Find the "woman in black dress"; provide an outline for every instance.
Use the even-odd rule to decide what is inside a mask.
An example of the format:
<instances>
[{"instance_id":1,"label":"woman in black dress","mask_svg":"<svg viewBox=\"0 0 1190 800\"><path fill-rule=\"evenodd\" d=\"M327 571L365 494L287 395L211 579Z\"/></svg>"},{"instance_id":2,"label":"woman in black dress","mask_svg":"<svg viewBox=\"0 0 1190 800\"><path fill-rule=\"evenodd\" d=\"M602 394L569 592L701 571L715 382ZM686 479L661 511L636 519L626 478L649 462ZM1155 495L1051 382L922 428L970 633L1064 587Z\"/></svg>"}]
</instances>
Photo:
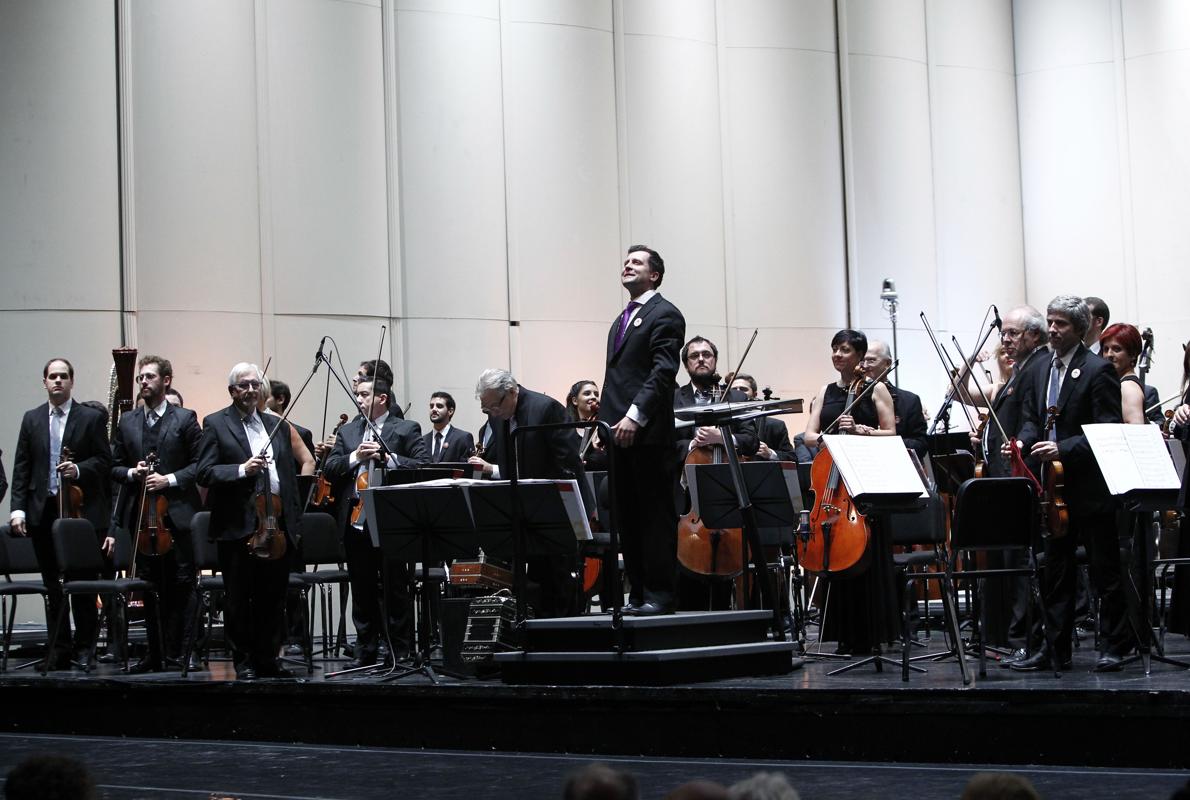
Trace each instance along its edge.
<instances>
[{"instance_id":1,"label":"woman in black dress","mask_svg":"<svg viewBox=\"0 0 1190 800\"><path fill-rule=\"evenodd\" d=\"M890 547L875 547L869 554L869 568L857 575L847 578L831 577L823 613L823 625L820 640L837 641L839 653L867 654L880 644L894 640L899 636L900 621L892 580L892 557ZM866 387L857 368L867 351L867 338L861 331L845 329L838 332L831 341L832 365L839 377L821 389L814 400L804 437L805 445L813 450L822 446L822 432L877 436L895 436L895 416L891 394L883 384L876 385L844 415L849 390L854 382L856 395ZM874 530L868 546L880 539Z\"/></svg>"},{"instance_id":2,"label":"woman in black dress","mask_svg":"<svg viewBox=\"0 0 1190 800\"><path fill-rule=\"evenodd\" d=\"M1144 390L1135 368L1142 349L1142 340L1139 332L1135 326L1125 323L1116 323L1104 330L1100 339L1101 355L1113 365L1121 382L1122 416L1125 424L1143 424L1147 422L1144 411Z\"/></svg>"},{"instance_id":3,"label":"woman in black dress","mask_svg":"<svg viewBox=\"0 0 1190 800\"><path fill-rule=\"evenodd\" d=\"M593 380L581 380L574 383L568 393L565 402L567 417L570 421L589 421L597 418L599 407L599 387ZM580 454L583 459L585 468L589 470L605 470L607 466L607 457L605 452L594 445L597 441L594 428L581 428L575 430L580 439Z\"/></svg>"}]
</instances>

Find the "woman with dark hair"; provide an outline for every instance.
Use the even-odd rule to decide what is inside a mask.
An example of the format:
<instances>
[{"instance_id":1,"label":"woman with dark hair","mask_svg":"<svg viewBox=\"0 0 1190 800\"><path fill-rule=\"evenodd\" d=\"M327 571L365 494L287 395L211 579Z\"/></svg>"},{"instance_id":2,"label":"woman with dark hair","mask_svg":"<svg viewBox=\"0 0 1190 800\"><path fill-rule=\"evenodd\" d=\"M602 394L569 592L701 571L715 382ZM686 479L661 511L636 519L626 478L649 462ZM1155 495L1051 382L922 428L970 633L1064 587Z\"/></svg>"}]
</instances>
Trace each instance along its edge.
<instances>
[{"instance_id":1,"label":"woman with dark hair","mask_svg":"<svg viewBox=\"0 0 1190 800\"><path fill-rule=\"evenodd\" d=\"M1100 339L1100 354L1113 365L1121 384L1122 413L1124 422L1130 424L1146 424L1144 411L1144 389L1135 369L1142 347L1141 335L1135 326L1125 323L1114 323L1102 332Z\"/></svg>"},{"instance_id":2,"label":"woman with dark hair","mask_svg":"<svg viewBox=\"0 0 1190 800\"><path fill-rule=\"evenodd\" d=\"M599 408L599 387L593 380L581 380L574 383L567 394L565 403L567 418L572 421L587 421L596 419ZM583 459L585 468L589 470L606 470L607 454L595 445L597 439L594 428L578 428L575 433L581 438L580 454Z\"/></svg>"},{"instance_id":3,"label":"woman with dark hair","mask_svg":"<svg viewBox=\"0 0 1190 800\"><path fill-rule=\"evenodd\" d=\"M821 640L838 641L838 653L869 654L876 646L898 638L899 619L892 582L891 548L883 548L883 552L870 552L870 567L857 576L849 578L834 577L830 580L823 615ZM831 339L831 361L839 378L823 386L814 399L804 438L806 446L813 450L823 447L821 437L824 432L877 436L895 436L895 416L891 394L883 383L878 383L844 415L848 394L853 388L857 396L866 386L858 366L869 348L867 337L860 331L843 329Z\"/></svg>"}]
</instances>

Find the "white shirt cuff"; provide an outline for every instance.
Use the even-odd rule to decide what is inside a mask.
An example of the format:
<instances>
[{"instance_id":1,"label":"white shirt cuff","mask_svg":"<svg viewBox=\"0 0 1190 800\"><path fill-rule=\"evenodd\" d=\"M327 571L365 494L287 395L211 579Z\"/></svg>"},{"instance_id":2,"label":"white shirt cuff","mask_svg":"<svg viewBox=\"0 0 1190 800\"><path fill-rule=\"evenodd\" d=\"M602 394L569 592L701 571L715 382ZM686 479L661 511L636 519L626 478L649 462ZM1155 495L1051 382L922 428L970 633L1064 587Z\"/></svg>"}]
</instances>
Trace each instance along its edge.
<instances>
[{"instance_id":1,"label":"white shirt cuff","mask_svg":"<svg viewBox=\"0 0 1190 800\"><path fill-rule=\"evenodd\" d=\"M626 413L626 416L636 422L639 426L644 427L648 424L648 419L635 404L631 405Z\"/></svg>"}]
</instances>

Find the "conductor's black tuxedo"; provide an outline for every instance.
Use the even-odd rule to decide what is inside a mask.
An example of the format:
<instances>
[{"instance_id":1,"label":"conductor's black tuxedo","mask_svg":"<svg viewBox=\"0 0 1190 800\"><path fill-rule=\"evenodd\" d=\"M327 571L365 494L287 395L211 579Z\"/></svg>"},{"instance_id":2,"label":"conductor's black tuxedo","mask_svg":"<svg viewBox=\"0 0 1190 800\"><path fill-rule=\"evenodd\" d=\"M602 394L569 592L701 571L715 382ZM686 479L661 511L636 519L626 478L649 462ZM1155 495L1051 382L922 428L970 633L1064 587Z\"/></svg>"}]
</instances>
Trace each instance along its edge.
<instances>
[{"instance_id":1,"label":"conductor's black tuxedo","mask_svg":"<svg viewBox=\"0 0 1190 800\"><path fill-rule=\"evenodd\" d=\"M1074 620L1076 579L1075 548L1081 542L1087 549L1092 579L1099 596L1102 649L1123 656L1136 642L1127 622L1115 512L1116 507L1082 428L1087 423L1122 423L1120 381L1111 364L1079 343L1065 372L1058 396L1055 429L1059 457L1065 469L1065 497L1071 517L1068 536L1046 539L1047 566L1045 572L1044 601L1046 617L1060 659L1069 659ZM1018 437L1026 450L1045 438L1046 406L1052 357L1048 362L1043 356L1033 379L1025 385L1022 406L1023 425Z\"/></svg>"},{"instance_id":2,"label":"conductor's black tuxedo","mask_svg":"<svg viewBox=\"0 0 1190 800\"><path fill-rule=\"evenodd\" d=\"M365 518L362 528L356 529L350 521L358 497L354 482L363 465L352 463L352 455L363 441L368 428L361 415L340 429L334 447L324 466L324 475L333 484L335 497L340 498L338 523L343 536L353 600L352 615L357 634L357 658L362 664L376 661L381 632L381 597L379 589L382 564L387 570L385 603L388 613L388 631L394 648L399 651L408 648L412 626L409 567L401 562L385 563L381 552L373 547ZM391 454L389 466L395 468L414 469L427 465L430 458L417 422L402 419L391 412L379 421L381 439Z\"/></svg>"},{"instance_id":3,"label":"conductor's black tuxedo","mask_svg":"<svg viewBox=\"0 0 1190 800\"><path fill-rule=\"evenodd\" d=\"M452 425L443 439L440 452L437 458L433 458L433 451L434 437L436 432L432 427L423 437L423 444L431 463L445 462L450 463L457 463L466 462L474 449L474 440L472 434Z\"/></svg>"},{"instance_id":4,"label":"conductor's black tuxedo","mask_svg":"<svg viewBox=\"0 0 1190 800\"><path fill-rule=\"evenodd\" d=\"M255 476L240 477L241 464L258 454L251 449L240 410L233 404L204 418L198 463L198 484L208 488L207 505L211 513L209 536L218 543L218 554L227 589L227 632L238 674L250 667L263 677L278 674L276 659L281 645L284 605L290 559L265 560L251 554L247 541L258 525L254 501L259 480L268 480L267 470ZM291 549L300 538L302 500L299 496L288 424L270 413L258 414L265 434L275 432L271 439L272 461L276 467L282 511L280 522Z\"/></svg>"},{"instance_id":5,"label":"conductor's black tuxedo","mask_svg":"<svg viewBox=\"0 0 1190 800\"><path fill-rule=\"evenodd\" d=\"M52 523L58 518L57 495L49 495L50 441L49 418L51 405L47 402L25 413L20 426L12 479L11 510L24 510L28 534L32 537L43 580L47 588L51 624L56 620L64 598L60 588L58 563L50 534ZM84 493L82 514L95 528L98 536L103 537L109 527L110 501L107 482L111 453L106 434L106 417L102 412L71 400L62 435L62 448L70 450L79 472L77 483ZM88 650L94 641L97 616L94 596L77 595L71 603L76 632L74 645L77 650ZM59 652L52 655L52 661L62 664L71 646L70 630L62 630L58 637ZM66 577L73 579L95 579L97 575L73 574Z\"/></svg>"},{"instance_id":6,"label":"conductor's black tuxedo","mask_svg":"<svg viewBox=\"0 0 1190 800\"><path fill-rule=\"evenodd\" d=\"M674 305L654 291L629 323L619 347L615 345L622 315L617 315L608 331L605 374L602 387L600 417L614 427L634 405L646 420L633 445L615 453L614 479L618 507L616 511L626 571L631 585L631 603L652 602L665 609L673 609L676 572L676 514L671 490L674 461L672 454L674 431L673 402L681 348L686 330L684 317Z\"/></svg>"}]
</instances>

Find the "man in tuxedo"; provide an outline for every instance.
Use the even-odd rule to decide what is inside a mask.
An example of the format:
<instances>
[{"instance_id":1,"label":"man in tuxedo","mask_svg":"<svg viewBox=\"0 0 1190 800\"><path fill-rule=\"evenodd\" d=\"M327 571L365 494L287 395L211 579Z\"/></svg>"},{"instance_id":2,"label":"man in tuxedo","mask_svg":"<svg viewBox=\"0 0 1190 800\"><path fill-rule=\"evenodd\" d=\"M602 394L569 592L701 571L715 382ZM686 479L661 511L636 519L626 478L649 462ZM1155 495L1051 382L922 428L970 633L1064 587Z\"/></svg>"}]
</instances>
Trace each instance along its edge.
<instances>
[{"instance_id":1,"label":"man in tuxedo","mask_svg":"<svg viewBox=\"0 0 1190 800\"><path fill-rule=\"evenodd\" d=\"M475 391L482 410L488 416L492 435L483 460L493 468L484 472L496 479L509 479L512 469L511 432L520 427L567 422L565 408L556 399L521 386L512 374L503 369L489 369L480 374ZM555 430L531 431L517 437L517 476L521 479L576 479L586 513L593 514L596 506L586 481L584 467L578 451L579 440L571 429L560 428ZM574 562L564 557L531 557L527 561L529 579L540 586L540 596L535 604L539 618L574 615L578 594L573 572Z\"/></svg>"},{"instance_id":2,"label":"man in tuxedo","mask_svg":"<svg viewBox=\"0 0 1190 800\"><path fill-rule=\"evenodd\" d=\"M895 432L904 441L906 448L915 452L920 458L924 458L928 450L926 421L920 397L914 393L891 384L885 371L892 363L892 357L888 344L879 340L870 340L867 351L860 365L866 377L870 380L875 380L883 374L885 383L893 398L895 419Z\"/></svg>"},{"instance_id":3,"label":"man in tuxedo","mask_svg":"<svg viewBox=\"0 0 1190 800\"><path fill-rule=\"evenodd\" d=\"M288 555L273 560L253 553L249 539L259 526L255 500L267 480L269 493L280 498L281 510L277 522L287 541L287 553L299 542L303 499L299 495L288 424L272 414L257 412L262 384L261 370L254 364L238 363L231 370L227 381L231 405L204 418L198 461L198 484L208 488L207 505L211 513L209 535L218 546L218 560L226 585L226 628L238 678L246 681L259 677L293 677L278 663L290 561Z\"/></svg>"},{"instance_id":4,"label":"man in tuxedo","mask_svg":"<svg viewBox=\"0 0 1190 800\"><path fill-rule=\"evenodd\" d=\"M786 423L778 415L756 418L759 443L755 458L762 460L797 462L795 447L790 440ZM731 389L740 391L747 400L756 400L758 392L756 379L751 375L739 372L733 380Z\"/></svg>"},{"instance_id":5,"label":"man in tuxedo","mask_svg":"<svg viewBox=\"0 0 1190 800\"><path fill-rule=\"evenodd\" d=\"M685 337L685 320L679 309L658 294L666 267L659 253L641 244L630 247L619 276L632 301L613 322L608 335L600 415L613 425L613 444L616 448L614 474L620 540L631 591L625 613L649 615L673 613L676 572L676 514L671 490L674 467L673 451L674 431L673 401L680 350Z\"/></svg>"},{"instance_id":6,"label":"man in tuxedo","mask_svg":"<svg viewBox=\"0 0 1190 800\"><path fill-rule=\"evenodd\" d=\"M138 360L138 398L144 402L133 411L121 416L113 444L112 480L121 487L113 521L136 537L142 515L141 496L143 488L150 503L162 495L168 503L167 515L157 523L172 536L172 548L158 555L137 554L138 572L158 586L157 596L145 595L146 617L160 619L164 633L164 644L155 625L148 625L149 656L130 668L132 672L160 671L166 658L177 660L188 655L181 652L186 626L193 617L196 577L190 529L192 517L201 506L197 488L197 464L202 433L195 412L169 404L165 392L173 378L171 361L148 354ZM149 465L149 454L156 454L156 465Z\"/></svg>"},{"instance_id":7,"label":"man in tuxedo","mask_svg":"<svg viewBox=\"0 0 1190 800\"><path fill-rule=\"evenodd\" d=\"M429 460L418 423L395 416L390 409L391 387L384 379L365 376L356 383L355 391L360 416L341 428L325 465L324 475L332 483L335 496L341 498L338 521L342 532L353 601L352 616L357 635L355 657L348 667L369 666L377 662L385 610L387 614L387 631L392 653L398 658L409 651L412 623L409 567L405 563L386 560L380 550L373 546L369 523L362 509L353 522L353 512L361 502L357 486L357 477L370 472L369 485L383 485L383 469L415 469L426 465ZM379 586L386 586L383 608Z\"/></svg>"},{"instance_id":8,"label":"man in tuxedo","mask_svg":"<svg viewBox=\"0 0 1190 800\"><path fill-rule=\"evenodd\" d=\"M426 433L422 440L432 463L460 463L465 461L471 456L474 449L474 439L470 433L454 427L452 421L456 408L456 402L451 394L445 391L436 391L430 396L429 413L432 430Z\"/></svg>"},{"instance_id":9,"label":"man in tuxedo","mask_svg":"<svg viewBox=\"0 0 1190 800\"><path fill-rule=\"evenodd\" d=\"M43 382L49 401L25 413L20 427L13 471L10 522L12 536L31 536L44 582L48 590L49 618L47 625L52 632L65 598L61 591L59 568L51 536L51 526L58 517L58 493L63 479L75 481L83 493L82 516L92 523L106 553L110 554L115 541L105 535L109 527L110 503L106 484L112 456L106 434L106 419L103 413L72 400L74 368L65 358L54 358L43 367ZM97 614L94 596L74 595L71 605L75 628L76 661L88 667L94 657ZM47 654L50 668L65 669L70 665L71 633L68 622L57 638L56 652ZM99 575L69 574L68 579L97 579Z\"/></svg>"},{"instance_id":10,"label":"man in tuxedo","mask_svg":"<svg viewBox=\"0 0 1190 800\"><path fill-rule=\"evenodd\" d=\"M1081 426L1089 423L1122 423L1120 384L1112 364L1089 351L1082 341L1090 324L1088 310L1081 297L1057 296L1047 308L1047 326L1052 355L1037 379L1023 385L1022 412L1023 424L1018 435L1019 445L1044 464L1060 459L1065 468L1065 498L1069 508L1069 533L1061 538L1049 537L1045 543L1047 562L1044 573L1043 606L1055 653L1043 646L1034 654L1011 665L1015 671L1046 669L1052 656L1064 669L1070 662L1075 610L1076 571L1075 550L1080 541L1087 549L1092 579L1101 601L1101 649L1097 665L1098 670L1116 670L1137 642L1127 619L1115 511L1116 507ZM1055 408L1053 430L1046 430L1051 408Z\"/></svg>"},{"instance_id":11,"label":"man in tuxedo","mask_svg":"<svg viewBox=\"0 0 1190 800\"><path fill-rule=\"evenodd\" d=\"M1094 355L1100 355L1100 338L1103 332L1107 327L1110 320L1110 309L1102 298L1087 295L1083 300L1087 307L1089 319L1088 327L1082 338L1083 343Z\"/></svg>"}]
</instances>

